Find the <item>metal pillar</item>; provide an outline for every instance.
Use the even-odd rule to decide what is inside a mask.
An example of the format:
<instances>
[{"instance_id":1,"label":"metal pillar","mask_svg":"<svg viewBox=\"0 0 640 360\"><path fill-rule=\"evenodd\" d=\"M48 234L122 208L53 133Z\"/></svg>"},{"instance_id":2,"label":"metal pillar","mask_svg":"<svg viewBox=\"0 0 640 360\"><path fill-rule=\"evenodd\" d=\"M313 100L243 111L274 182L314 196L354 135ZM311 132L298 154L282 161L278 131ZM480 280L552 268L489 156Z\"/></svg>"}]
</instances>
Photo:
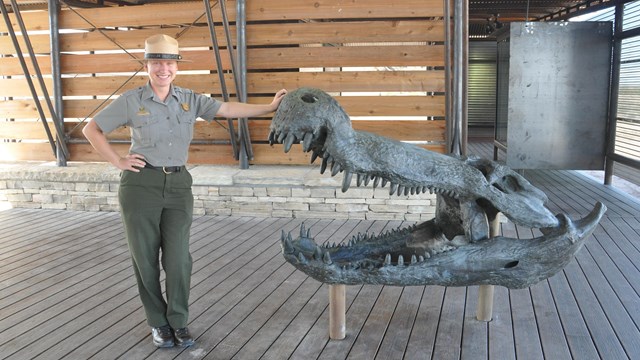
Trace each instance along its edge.
<instances>
[{"instance_id":1,"label":"metal pillar","mask_svg":"<svg viewBox=\"0 0 640 360\"><path fill-rule=\"evenodd\" d=\"M54 121L58 120L61 128L64 129L64 118L63 97L60 64L59 29L59 17L60 5L59 0L52 0L48 2L48 8L50 27L50 40L52 76L53 86L53 90L54 106L56 113L61 116L54 118ZM64 152L61 146L60 141L56 145L56 157L58 166L67 166L67 157L64 156Z\"/></svg>"},{"instance_id":2,"label":"metal pillar","mask_svg":"<svg viewBox=\"0 0 640 360\"><path fill-rule=\"evenodd\" d=\"M245 0L236 0L236 21L237 43L236 47L238 52L238 62L239 86L239 98L246 100L247 96L246 79L247 68L246 63L246 17ZM243 146L246 152L246 158L240 158L240 169L248 169L248 160L253 158L248 126L246 117L239 119L239 126L243 135L240 140L244 142Z\"/></svg>"},{"instance_id":3,"label":"metal pillar","mask_svg":"<svg viewBox=\"0 0 640 360\"><path fill-rule=\"evenodd\" d=\"M221 89L222 95L225 102L229 100L229 98L224 75L218 43L210 7L209 0L203 0L211 39L213 44L213 48ZM227 119L228 129L233 152L236 160L239 160L239 154L236 135L232 119Z\"/></svg>"},{"instance_id":4,"label":"metal pillar","mask_svg":"<svg viewBox=\"0 0 640 360\"><path fill-rule=\"evenodd\" d=\"M17 55L30 89L32 96L52 149L53 155L57 157L56 143L50 130L41 104L27 65L11 21L8 14L4 1L0 1L0 11L1 11ZM30 42L16 2L12 0L11 3L14 14L23 34L23 39L28 49L34 70L36 71L38 79L51 114L55 119L55 113L42 78L38 64ZM66 146L62 140L65 134L56 126L58 141L65 154L69 155ZM58 125L55 120L53 125Z\"/></svg>"},{"instance_id":5,"label":"metal pillar","mask_svg":"<svg viewBox=\"0 0 640 360\"><path fill-rule=\"evenodd\" d=\"M453 48L453 67L452 71L453 79L453 112L452 135L450 153L457 155L466 155L467 139L467 95L468 73L468 21L469 17L468 4L468 0L454 0L454 25Z\"/></svg>"},{"instance_id":6,"label":"metal pillar","mask_svg":"<svg viewBox=\"0 0 640 360\"><path fill-rule=\"evenodd\" d=\"M614 160L613 156L615 152L615 144L617 121L617 112L620 77L621 49L622 40L619 36L623 31L624 3L618 2L615 7L615 13L612 56L611 85L609 103L609 113L607 135L607 145L605 162L604 185L612 185Z\"/></svg>"}]
</instances>

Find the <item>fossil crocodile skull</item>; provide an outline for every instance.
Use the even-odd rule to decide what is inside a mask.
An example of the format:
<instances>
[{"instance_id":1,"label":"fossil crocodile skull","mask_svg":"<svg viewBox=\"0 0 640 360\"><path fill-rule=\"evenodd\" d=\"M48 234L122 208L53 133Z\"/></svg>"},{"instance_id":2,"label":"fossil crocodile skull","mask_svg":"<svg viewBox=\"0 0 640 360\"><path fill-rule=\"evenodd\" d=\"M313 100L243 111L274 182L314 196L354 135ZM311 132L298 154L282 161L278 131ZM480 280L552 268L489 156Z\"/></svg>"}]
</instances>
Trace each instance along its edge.
<instances>
[{"instance_id":1,"label":"fossil crocodile skull","mask_svg":"<svg viewBox=\"0 0 640 360\"><path fill-rule=\"evenodd\" d=\"M593 211L581 220L573 221L563 214L555 216L545 207L546 195L508 167L486 159L457 157L429 151L414 145L397 141L374 134L353 130L349 117L333 97L318 89L301 88L286 94L272 121L269 142L284 144L284 151L288 153L294 143L301 143L304 152L311 152L311 163L321 157L321 174L329 168L333 177L343 171L342 192L348 191L355 173L357 186L389 187L389 194L405 195L428 192L437 194L436 217L430 221L378 235L357 235L346 244L332 245L317 245L303 225L298 238L293 239L291 234L282 234L281 243L285 259L297 268L319 281L331 284L439 285L458 286L489 284L517 288L527 287L560 271L573 257L597 225L606 210L603 204L597 203ZM500 212L516 224L540 230L541 236L533 239L520 239L497 236L490 237L489 222Z\"/></svg>"}]
</instances>

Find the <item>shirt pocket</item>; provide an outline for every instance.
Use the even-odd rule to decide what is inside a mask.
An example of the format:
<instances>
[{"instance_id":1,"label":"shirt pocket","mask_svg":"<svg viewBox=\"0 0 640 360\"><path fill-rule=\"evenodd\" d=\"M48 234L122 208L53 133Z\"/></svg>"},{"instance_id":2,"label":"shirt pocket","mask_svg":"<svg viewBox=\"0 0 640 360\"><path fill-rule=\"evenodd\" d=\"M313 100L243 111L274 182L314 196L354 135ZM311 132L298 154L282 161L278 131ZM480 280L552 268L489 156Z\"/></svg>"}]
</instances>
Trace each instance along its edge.
<instances>
[{"instance_id":1,"label":"shirt pocket","mask_svg":"<svg viewBox=\"0 0 640 360\"><path fill-rule=\"evenodd\" d=\"M138 115L134 116L131 120L131 127L132 143L138 143L142 145L150 145L157 142L159 140L158 119L149 114L150 115Z\"/></svg>"},{"instance_id":2,"label":"shirt pocket","mask_svg":"<svg viewBox=\"0 0 640 360\"><path fill-rule=\"evenodd\" d=\"M194 132L194 128L196 120L193 114L189 113L181 113L178 117L179 126L182 140L183 138L188 144L193 138Z\"/></svg>"}]
</instances>

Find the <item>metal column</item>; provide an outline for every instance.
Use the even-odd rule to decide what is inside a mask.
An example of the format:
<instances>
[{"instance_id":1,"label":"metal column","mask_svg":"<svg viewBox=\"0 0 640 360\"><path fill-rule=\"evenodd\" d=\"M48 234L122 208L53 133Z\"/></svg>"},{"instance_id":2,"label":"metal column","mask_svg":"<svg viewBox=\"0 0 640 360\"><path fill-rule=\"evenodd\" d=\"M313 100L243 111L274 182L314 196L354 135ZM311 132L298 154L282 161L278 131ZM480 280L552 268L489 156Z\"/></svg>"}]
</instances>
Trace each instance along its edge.
<instances>
[{"instance_id":1,"label":"metal column","mask_svg":"<svg viewBox=\"0 0 640 360\"><path fill-rule=\"evenodd\" d=\"M59 17L60 5L59 0L50 0L48 3L48 7L50 27L50 40L52 76L53 86L53 90L54 106L56 113L61 116L54 118L54 121L58 120L61 128L64 130L64 118L63 97L60 64L59 29ZM64 152L59 141L56 146L57 160L57 166L67 166L67 157L64 156Z\"/></svg>"},{"instance_id":2,"label":"metal column","mask_svg":"<svg viewBox=\"0 0 640 360\"><path fill-rule=\"evenodd\" d=\"M454 25L453 48L453 67L452 71L453 79L453 98L452 102L453 110L452 135L450 153L457 155L466 155L467 141L467 95L468 73L468 21L469 17L468 4L468 0L454 0Z\"/></svg>"}]
</instances>

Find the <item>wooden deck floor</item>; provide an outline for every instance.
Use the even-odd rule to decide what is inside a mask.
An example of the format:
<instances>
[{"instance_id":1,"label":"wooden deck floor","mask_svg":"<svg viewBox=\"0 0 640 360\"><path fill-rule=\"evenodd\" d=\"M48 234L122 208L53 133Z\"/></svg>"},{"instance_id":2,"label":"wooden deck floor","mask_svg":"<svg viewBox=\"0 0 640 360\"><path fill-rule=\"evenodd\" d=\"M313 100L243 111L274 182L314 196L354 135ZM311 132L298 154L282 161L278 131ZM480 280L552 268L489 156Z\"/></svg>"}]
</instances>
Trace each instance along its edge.
<instances>
[{"instance_id":1,"label":"wooden deck floor","mask_svg":"<svg viewBox=\"0 0 640 360\"><path fill-rule=\"evenodd\" d=\"M186 349L157 349L152 345L139 300L118 213L107 213L13 209L0 212L0 359L291 359L640 359L640 202L574 171L529 171L525 175L548 194L552 211L568 213L572 218L587 214L597 199L610 208L595 233L564 271L525 290L495 289L494 320L486 324L475 319L477 287L440 287L436 286L394 287L368 285L347 287L347 339L340 341L328 340L328 288L289 266L280 254L279 233L298 229L301 219L204 216L194 219L191 248L194 262L191 296L191 330L197 338L196 346ZM341 240L359 232L379 232L402 224L392 221L329 220L304 220L318 240ZM531 230L504 223L501 231L508 236L531 237Z\"/></svg>"}]
</instances>

